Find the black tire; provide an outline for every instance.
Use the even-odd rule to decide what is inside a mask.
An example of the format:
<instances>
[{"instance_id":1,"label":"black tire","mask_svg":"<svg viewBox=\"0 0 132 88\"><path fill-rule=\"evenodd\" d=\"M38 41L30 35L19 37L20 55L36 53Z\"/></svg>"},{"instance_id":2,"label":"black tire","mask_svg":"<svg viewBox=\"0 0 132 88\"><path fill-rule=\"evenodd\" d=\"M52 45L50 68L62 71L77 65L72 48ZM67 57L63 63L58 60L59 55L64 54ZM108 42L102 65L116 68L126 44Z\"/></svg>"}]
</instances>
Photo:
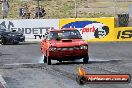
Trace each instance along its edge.
<instances>
[{"instance_id":1,"label":"black tire","mask_svg":"<svg viewBox=\"0 0 132 88\"><path fill-rule=\"evenodd\" d=\"M88 63L89 59L89 56L87 56L83 58L83 62L86 63Z\"/></svg>"},{"instance_id":2,"label":"black tire","mask_svg":"<svg viewBox=\"0 0 132 88\"><path fill-rule=\"evenodd\" d=\"M18 42L13 42L14 45L18 45L20 43Z\"/></svg>"},{"instance_id":3,"label":"black tire","mask_svg":"<svg viewBox=\"0 0 132 88\"><path fill-rule=\"evenodd\" d=\"M6 45L7 42L6 38L2 38L2 42L1 43L2 45Z\"/></svg>"},{"instance_id":4,"label":"black tire","mask_svg":"<svg viewBox=\"0 0 132 88\"><path fill-rule=\"evenodd\" d=\"M47 63L47 57L45 56L43 56L44 60L43 58L44 63Z\"/></svg>"},{"instance_id":5,"label":"black tire","mask_svg":"<svg viewBox=\"0 0 132 88\"><path fill-rule=\"evenodd\" d=\"M59 60L60 63L62 63L62 60Z\"/></svg>"},{"instance_id":6,"label":"black tire","mask_svg":"<svg viewBox=\"0 0 132 88\"><path fill-rule=\"evenodd\" d=\"M47 64L50 65L51 65L51 58L49 57L47 57Z\"/></svg>"}]
</instances>

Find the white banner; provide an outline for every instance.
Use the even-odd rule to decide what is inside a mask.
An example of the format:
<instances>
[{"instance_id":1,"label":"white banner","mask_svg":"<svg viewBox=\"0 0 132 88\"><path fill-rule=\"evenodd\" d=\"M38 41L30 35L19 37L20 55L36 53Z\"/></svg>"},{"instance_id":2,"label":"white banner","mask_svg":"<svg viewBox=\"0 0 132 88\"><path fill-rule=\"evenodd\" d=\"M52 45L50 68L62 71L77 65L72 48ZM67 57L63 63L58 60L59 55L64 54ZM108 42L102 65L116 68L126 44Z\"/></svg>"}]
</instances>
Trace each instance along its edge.
<instances>
[{"instance_id":1,"label":"white banner","mask_svg":"<svg viewBox=\"0 0 132 88\"><path fill-rule=\"evenodd\" d=\"M59 27L59 19L28 19L12 20L6 20L0 19L0 25L2 25L8 29L6 30L12 30L10 31L15 30L20 31L25 35L26 39L26 41L41 41L46 31L47 30L53 28L58 29Z\"/></svg>"}]
</instances>

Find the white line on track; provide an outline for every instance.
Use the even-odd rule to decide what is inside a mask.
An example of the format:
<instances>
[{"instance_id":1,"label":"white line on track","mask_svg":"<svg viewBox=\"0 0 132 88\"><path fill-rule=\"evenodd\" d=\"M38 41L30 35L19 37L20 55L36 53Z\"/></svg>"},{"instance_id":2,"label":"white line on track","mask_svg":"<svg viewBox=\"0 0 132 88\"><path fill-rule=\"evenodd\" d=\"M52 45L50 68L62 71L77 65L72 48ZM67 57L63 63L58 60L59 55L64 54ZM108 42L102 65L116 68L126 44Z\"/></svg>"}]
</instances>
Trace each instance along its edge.
<instances>
[{"instance_id":1,"label":"white line on track","mask_svg":"<svg viewBox=\"0 0 132 88\"><path fill-rule=\"evenodd\" d=\"M4 87L2 88L8 88L7 84L1 75L0 76L0 83L3 85L0 85Z\"/></svg>"}]
</instances>

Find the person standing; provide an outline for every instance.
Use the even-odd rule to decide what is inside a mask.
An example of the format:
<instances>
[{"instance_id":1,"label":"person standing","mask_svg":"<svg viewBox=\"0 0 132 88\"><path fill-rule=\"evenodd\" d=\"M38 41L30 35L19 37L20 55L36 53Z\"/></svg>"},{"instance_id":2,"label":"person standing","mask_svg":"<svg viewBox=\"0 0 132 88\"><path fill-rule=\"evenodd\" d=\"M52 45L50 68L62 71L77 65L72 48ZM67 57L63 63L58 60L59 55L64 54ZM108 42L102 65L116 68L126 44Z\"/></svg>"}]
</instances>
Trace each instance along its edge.
<instances>
[{"instance_id":1,"label":"person standing","mask_svg":"<svg viewBox=\"0 0 132 88\"><path fill-rule=\"evenodd\" d=\"M8 0L1 0L2 4L2 11L3 19L7 17L9 5Z\"/></svg>"}]
</instances>

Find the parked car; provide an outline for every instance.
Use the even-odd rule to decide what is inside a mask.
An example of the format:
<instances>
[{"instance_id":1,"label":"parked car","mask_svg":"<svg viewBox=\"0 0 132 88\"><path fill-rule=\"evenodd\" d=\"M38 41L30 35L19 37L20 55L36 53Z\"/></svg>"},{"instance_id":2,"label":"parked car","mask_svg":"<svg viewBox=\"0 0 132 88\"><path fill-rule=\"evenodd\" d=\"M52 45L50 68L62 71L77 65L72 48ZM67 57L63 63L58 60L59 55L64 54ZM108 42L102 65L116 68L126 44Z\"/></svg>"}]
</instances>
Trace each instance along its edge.
<instances>
[{"instance_id":1,"label":"parked car","mask_svg":"<svg viewBox=\"0 0 132 88\"><path fill-rule=\"evenodd\" d=\"M67 29L63 29L57 30L58 29L53 29L49 31L45 34L45 38L42 40L41 45L41 51L43 55L43 59L44 63L48 63L46 64L51 65L51 60L56 60L60 62L65 61L72 61L76 59L82 59L83 57L83 62L86 63L88 63L89 58L88 51L88 43L83 40L82 39L80 32L76 29L66 28Z\"/></svg>"},{"instance_id":2,"label":"parked car","mask_svg":"<svg viewBox=\"0 0 132 88\"><path fill-rule=\"evenodd\" d=\"M0 27L0 42L3 46L4 45L8 43L18 44L20 42L24 42L25 40L25 36L21 33L14 30L12 31L8 31L6 28L2 27L2 24Z\"/></svg>"}]
</instances>

